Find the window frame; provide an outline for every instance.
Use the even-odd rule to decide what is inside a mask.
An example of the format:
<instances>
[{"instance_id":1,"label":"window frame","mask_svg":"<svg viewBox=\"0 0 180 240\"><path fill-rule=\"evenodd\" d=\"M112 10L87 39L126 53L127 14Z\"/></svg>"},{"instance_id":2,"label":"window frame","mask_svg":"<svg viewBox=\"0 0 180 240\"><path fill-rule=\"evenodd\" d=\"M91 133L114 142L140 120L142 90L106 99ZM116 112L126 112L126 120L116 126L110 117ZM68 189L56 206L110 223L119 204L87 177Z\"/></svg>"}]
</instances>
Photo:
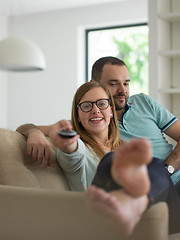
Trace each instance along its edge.
<instances>
[{"instance_id":1,"label":"window frame","mask_svg":"<svg viewBox=\"0 0 180 240\"><path fill-rule=\"evenodd\" d=\"M90 28L85 30L85 79L87 83L90 79L88 79L88 74L89 70L88 66L89 50L89 41L88 36L89 32L95 31L108 30L116 29L121 28L135 27L142 26L148 26L148 23L146 22L143 22L139 23L129 24L121 25L111 26L95 28Z\"/></svg>"}]
</instances>

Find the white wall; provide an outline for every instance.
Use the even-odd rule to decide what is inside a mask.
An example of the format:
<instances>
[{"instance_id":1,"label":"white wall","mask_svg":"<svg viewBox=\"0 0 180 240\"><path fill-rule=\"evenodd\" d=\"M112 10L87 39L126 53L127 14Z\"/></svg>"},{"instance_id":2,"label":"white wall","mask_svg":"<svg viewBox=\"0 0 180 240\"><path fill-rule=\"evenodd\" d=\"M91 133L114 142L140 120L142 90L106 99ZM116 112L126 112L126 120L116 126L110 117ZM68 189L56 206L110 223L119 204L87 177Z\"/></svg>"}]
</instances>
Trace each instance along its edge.
<instances>
[{"instance_id":1,"label":"white wall","mask_svg":"<svg viewBox=\"0 0 180 240\"><path fill-rule=\"evenodd\" d=\"M8 127L8 117L7 113L8 107L8 93L7 89L8 85L7 74L6 72L0 71L0 127ZM7 36L8 26L8 21L7 17L3 16L0 16L0 39L2 39L6 37Z\"/></svg>"},{"instance_id":2,"label":"white wall","mask_svg":"<svg viewBox=\"0 0 180 240\"><path fill-rule=\"evenodd\" d=\"M8 128L14 129L23 123L32 122L36 124L51 124L63 118L70 119L71 105L74 94L77 88L85 79L85 66L84 43L83 39L85 35L83 30L87 27L107 26L119 24L135 23L147 21L147 0L127 0L122 2L86 7L62 10L52 12L15 17L10 20L10 35L23 36L35 41L42 48L47 60L47 68L44 72L34 73L14 73L9 74L8 97Z\"/></svg>"}]
</instances>

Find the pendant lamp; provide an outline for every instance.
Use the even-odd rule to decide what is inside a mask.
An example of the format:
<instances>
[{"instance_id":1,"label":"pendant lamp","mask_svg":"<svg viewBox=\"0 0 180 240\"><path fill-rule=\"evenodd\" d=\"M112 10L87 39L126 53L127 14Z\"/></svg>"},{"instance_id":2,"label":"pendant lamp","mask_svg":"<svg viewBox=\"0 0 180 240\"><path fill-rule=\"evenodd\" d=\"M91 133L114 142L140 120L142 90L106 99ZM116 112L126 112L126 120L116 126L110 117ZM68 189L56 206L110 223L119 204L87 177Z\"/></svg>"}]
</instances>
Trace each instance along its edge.
<instances>
[{"instance_id":1,"label":"pendant lamp","mask_svg":"<svg viewBox=\"0 0 180 240\"><path fill-rule=\"evenodd\" d=\"M11 37L1 40L0 41L0 68L1 70L22 72L33 71L38 71L43 70L47 67L46 66L45 58L40 48L33 42L29 40L24 38L15 37Z\"/></svg>"}]
</instances>

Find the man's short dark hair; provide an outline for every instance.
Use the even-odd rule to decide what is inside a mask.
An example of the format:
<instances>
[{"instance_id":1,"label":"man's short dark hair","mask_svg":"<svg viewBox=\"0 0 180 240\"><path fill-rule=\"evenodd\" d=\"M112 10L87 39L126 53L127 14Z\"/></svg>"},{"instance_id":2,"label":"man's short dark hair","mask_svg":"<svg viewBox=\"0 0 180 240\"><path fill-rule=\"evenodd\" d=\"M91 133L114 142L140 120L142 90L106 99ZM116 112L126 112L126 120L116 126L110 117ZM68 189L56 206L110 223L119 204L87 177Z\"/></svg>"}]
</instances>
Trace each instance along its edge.
<instances>
[{"instance_id":1,"label":"man's short dark hair","mask_svg":"<svg viewBox=\"0 0 180 240\"><path fill-rule=\"evenodd\" d=\"M91 74L91 79L93 79L95 81L100 82L101 78L102 70L104 65L106 64L122 66L126 66L126 64L121 60L115 57L109 56L100 58L93 64Z\"/></svg>"}]
</instances>

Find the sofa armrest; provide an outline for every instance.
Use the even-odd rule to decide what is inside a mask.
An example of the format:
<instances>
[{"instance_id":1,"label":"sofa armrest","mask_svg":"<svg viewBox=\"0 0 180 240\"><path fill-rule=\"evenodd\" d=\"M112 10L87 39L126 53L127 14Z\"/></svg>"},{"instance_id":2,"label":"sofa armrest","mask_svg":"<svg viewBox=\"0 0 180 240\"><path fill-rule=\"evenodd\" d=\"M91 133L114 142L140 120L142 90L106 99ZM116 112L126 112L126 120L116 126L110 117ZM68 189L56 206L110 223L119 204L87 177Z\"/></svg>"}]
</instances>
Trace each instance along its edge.
<instances>
[{"instance_id":1,"label":"sofa armrest","mask_svg":"<svg viewBox=\"0 0 180 240\"><path fill-rule=\"evenodd\" d=\"M90 240L111 240L121 240L125 239L134 240L146 239L147 240L168 240L168 214L167 205L164 203L159 203L150 208L143 216L143 218L137 226L133 235L129 238L124 238L116 235L109 225L107 220L89 210L86 205L85 200L85 193L81 193L64 191L58 191L43 189L39 189L19 187L5 186L0 185L0 233L0 239L17 240L21 239L32 240L61 240L79 240L83 239Z\"/></svg>"},{"instance_id":2,"label":"sofa armrest","mask_svg":"<svg viewBox=\"0 0 180 240\"><path fill-rule=\"evenodd\" d=\"M51 157L52 166L44 169L34 161L33 161L31 157L27 155L27 144L26 139L23 135L18 132L7 129L0 128L0 143L1 141L0 148L0 184L15 186L28 187L41 188L63 190L68 190L70 189L63 172L56 160L56 149L47 137L48 142L49 140Z\"/></svg>"}]
</instances>

